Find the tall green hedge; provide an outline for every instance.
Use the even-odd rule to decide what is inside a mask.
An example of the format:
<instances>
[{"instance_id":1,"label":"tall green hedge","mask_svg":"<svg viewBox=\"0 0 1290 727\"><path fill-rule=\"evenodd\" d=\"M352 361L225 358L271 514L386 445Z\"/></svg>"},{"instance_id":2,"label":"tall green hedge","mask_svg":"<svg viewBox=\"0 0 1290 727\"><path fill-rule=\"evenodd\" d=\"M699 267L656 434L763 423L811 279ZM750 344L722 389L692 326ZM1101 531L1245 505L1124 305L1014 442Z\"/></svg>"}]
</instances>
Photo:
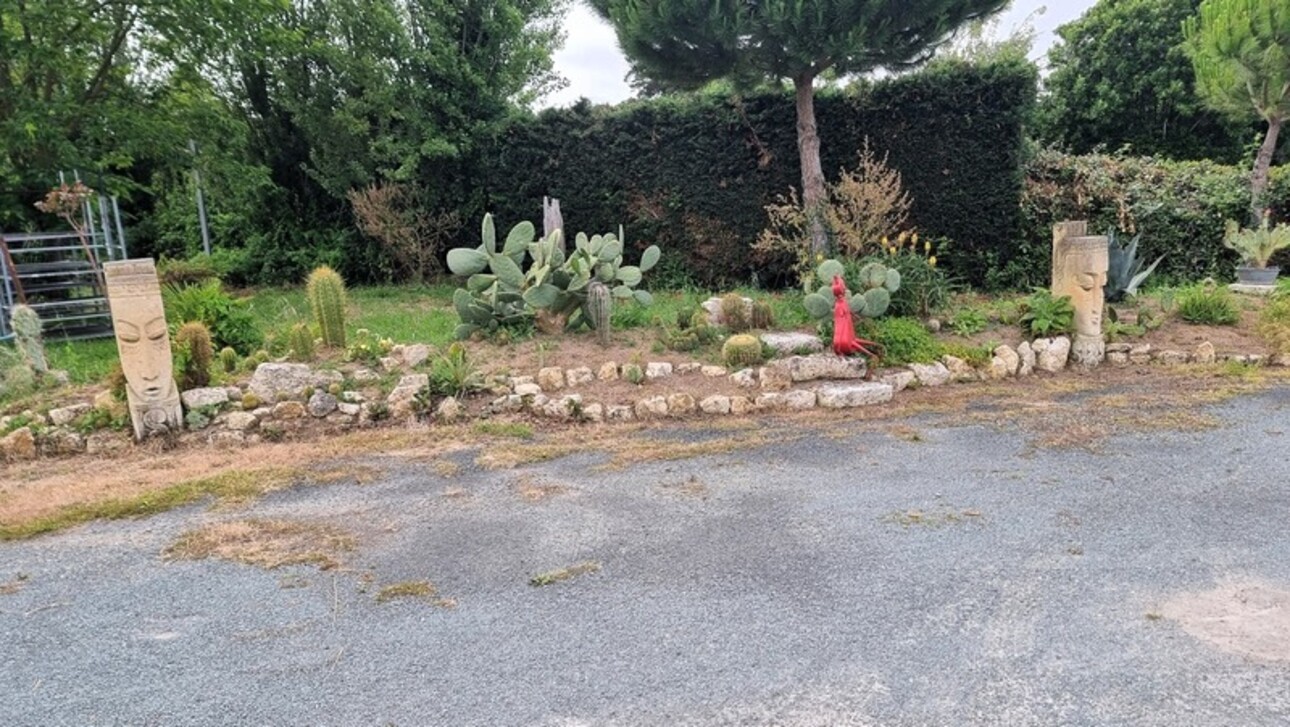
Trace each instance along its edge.
<instances>
[{"instance_id":1,"label":"tall green hedge","mask_svg":"<svg viewBox=\"0 0 1290 727\"><path fill-rule=\"evenodd\" d=\"M1038 150L1028 162L1026 189L1023 199L1024 233L1012 258L1015 264L999 272L997 283L1005 288L1048 284L1050 278L1052 223L1065 219L1088 219L1091 231L1099 234L1111 228L1142 236L1138 253L1150 259L1165 255L1156 275L1179 283L1209 277L1224 280L1232 279L1238 256L1222 246L1225 220L1245 220L1250 191L1248 168L1221 165L1205 161L1169 161L1151 157L1126 157L1102 154L1072 155L1046 149ZM1290 212L1290 171L1274 168L1269 196L1276 219L1284 220ZM1290 265L1290 256L1282 256L1281 265Z\"/></svg>"},{"instance_id":2,"label":"tall green hedge","mask_svg":"<svg viewBox=\"0 0 1290 727\"><path fill-rule=\"evenodd\" d=\"M664 250L663 274L716 286L759 280L764 284L784 283L786 271L757 264L750 249L766 221L764 206L800 183L793 100L787 92L742 96L688 96L636 101L613 107L578 106L514 120L501 133L482 164L485 203L504 225L540 216L539 201L544 194L560 198L567 228L579 230L611 230L622 224L637 250L658 243ZM843 91L821 93L816 101L825 170L835 176L840 167L852 167L866 136L879 154L889 153L889 164L900 170L913 199L912 221L924 234L954 241L943 257L965 281L985 284L990 272L1011 266L1021 232L1023 123L1033 109L1037 78L1033 64L1003 60L976 65L945 61L920 72Z\"/></svg>"}]
</instances>

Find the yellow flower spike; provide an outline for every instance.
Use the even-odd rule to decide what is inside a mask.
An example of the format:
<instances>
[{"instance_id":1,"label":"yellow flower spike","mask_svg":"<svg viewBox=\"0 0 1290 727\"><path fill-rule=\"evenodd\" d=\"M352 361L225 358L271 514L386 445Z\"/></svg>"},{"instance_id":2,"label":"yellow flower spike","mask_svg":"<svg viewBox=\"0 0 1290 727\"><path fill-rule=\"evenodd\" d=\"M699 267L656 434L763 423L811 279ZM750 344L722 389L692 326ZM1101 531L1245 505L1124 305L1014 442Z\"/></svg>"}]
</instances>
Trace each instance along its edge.
<instances>
[{"instance_id":1,"label":"yellow flower spike","mask_svg":"<svg viewBox=\"0 0 1290 727\"><path fill-rule=\"evenodd\" d=\"M937 259L935 255L928 257L928 262L929 266L935 268L937 263Z\"/></svg>"},{"instance_id":2,"label":"yellow flower spike","mask_svg":"<svg viewBox=\"0 0 1290 727\"><path fill-rule=\"evenodd\" d=\"M889 247L889 241L887 236L883 236L881 240L882 245L885 249Z\"/></svg>"},{"instance_id":3,"label":"yellow flower spike","mask_svg":"<svg viewBox=\"0 0 1290 727\"><path fill-rule=\"evenodd\" d=\"M931 244L930 240L928 240L924 242L924 247L925 253L929 253L931 249Z\"/></svg>"},{"instance_id":4,"label":"yellow flower spike","mask_svg":"<svg viewBox=\"0 0 1290 727\"><path fill-rule=\"evenodd\" d=\"M912 244L916 246L917 245L919 241L919 237L918 233L914 232L912 236Z\"/></svg>"}]
</instances>

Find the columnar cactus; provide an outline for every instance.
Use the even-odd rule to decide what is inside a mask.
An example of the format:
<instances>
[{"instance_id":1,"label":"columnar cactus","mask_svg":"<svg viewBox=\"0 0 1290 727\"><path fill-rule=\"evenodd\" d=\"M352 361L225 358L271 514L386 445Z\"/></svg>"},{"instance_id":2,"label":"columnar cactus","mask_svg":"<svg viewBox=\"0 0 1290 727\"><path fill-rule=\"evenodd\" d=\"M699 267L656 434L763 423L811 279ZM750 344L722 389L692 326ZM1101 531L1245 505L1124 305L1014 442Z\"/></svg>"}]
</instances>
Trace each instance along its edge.
<instances>
[{"instance_id":1,"label":"columnar cactus","mask_svg":"<svg viewBox=\"0 0 1290 727\"><path fill-rule=\"evenodd\" d=\"M751 315L751 324L753 329L764 330L773 328L775 324L774 312L769 303L765 301L755 301L752 306Z\"/></svg>"},{"instance_id":2,"label":"columnar cactus","mask_svg":"<svg viewBox=\"0 0 1290 727\"><path fill-rule=\"evenodd\" d=\"M729 337L722 347L722 358L729 367L747 367L759 364L763 358L761 343L757 337L745 334L740 334Z\"/></svg>"},{"instance_id":3,"label":"columnar cactus","mask_svg":"<svg viewBox=\"0 0 1290 727\"><path fill-rule=\"evenodd\" d=\"M14 306L11 316L11 326L15 336L15 344L29 368L37 374L47 373L48 367L43 344L42 333L42 322L35 310L25 305Z\"/></svg>"},{"instance_id":4,"label":"columnar cactus","mask_svg":"<svg viewBox=\"0 0 1290 727\"><path fill-rule=\"evenodd\" d=\"M226 374L230 374L236 372L239 362L237 353L232 347L225 347L220 352L219 357L222 369Z\"/></svg>"},{"instance_id":5,"label":"columnar cactus","mask_svg":"<svg viewBox=\"0 0 1290 727\"><path fill-rule=\"evenodd\" d=\"M599 341L603 347L610 343L612 309L613 303L611 291L608 286L601 282L597 281L588 285L588 296L586 305L584 309L590 323L595 330Z\"/></svg>"},{"instance_id":6,"label":"columnar cactus","mask_svg":"<svg viewBox=\"0 0 1290 727\"><path fill-rule=\"evenodd\" d=\"M736 293L730 293L720 298L722 321L726 328L732 332L739 333L749 330L751 324L748 306L743 296Z\"/></svg>"},{"instance_id":7,"label":"columnar cactus","mask_svg":"<svg viewBox=\"0 0 1290 727\"><path fill-rule=\"evenodd\" d=\"M898 271L877 263L869 263L861 268L855 281L848 281L848 290L853 291L847 302L853 315L876 318L886 314L891 301L891 294L900 289L901 277ZM845 268L840 262L830 259L821 263L816 272L816 278L823 286L815 293L807 295L803 302L809 314L816 319L827 319L832 315L834 300L831 285L835 276L845 277Z\"/></svg>"},{"instance_id":8,"label":"columnar cactus","mask_svg":"<svg viewBox=\"0 0 1290 727\"><path fill-rule=\"evenodd\" d=\"M291 356L295 361L308 362L313 360L315 355L314 346L314 335L309 325L305 323L297 323L291 329L288 337Z\"/></svg>"},{"instance_id":9,"label":"columnar cactus","mask_svg":"<svg viewBox=\"0 0 1290 727\"><path fill-rule=\"evenodd\" d=\"M176 334L175 343L180 356L180 385L183 390L208 386L210 382L210 376L213 354L210 334L205 324L198 322L189 322L182 325Z\"/></svg>"},{"instance_id":10,"label":"columnar cactus","mask_svg":"<svg viewBox=\"0 0 1290 727\"><path fill-rule=\"evenodd\" d=\"M322 339L327 346L345 348L345 285L339 274L327 266L321 266L310 274L307 284L307 292L314 318L320 330Z\"/></svg>"}]
</instances>

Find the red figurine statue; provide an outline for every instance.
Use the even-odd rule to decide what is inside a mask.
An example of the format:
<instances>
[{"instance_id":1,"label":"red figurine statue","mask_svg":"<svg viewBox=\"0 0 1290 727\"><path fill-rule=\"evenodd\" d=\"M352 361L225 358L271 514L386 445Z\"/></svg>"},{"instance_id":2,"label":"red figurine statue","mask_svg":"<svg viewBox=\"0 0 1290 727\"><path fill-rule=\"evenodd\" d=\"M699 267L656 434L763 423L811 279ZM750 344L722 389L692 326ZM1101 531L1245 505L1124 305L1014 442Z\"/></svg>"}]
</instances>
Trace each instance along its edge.
<instances>
[{"instance_id":1,"label":"red figurine statue","mask_svg":"<svg viewBox=\"0 0 1290 727\"><path fill-rule=\"evenodd\" d=\"M835 297L833 349L838 356L848 356L859 353L871 358L878 358L870 349L877 343L858 338L855 332L851 311L848 302L847 289L841 276L834 276L832 284L832 290Z\"/></svg>"}]
</instances>

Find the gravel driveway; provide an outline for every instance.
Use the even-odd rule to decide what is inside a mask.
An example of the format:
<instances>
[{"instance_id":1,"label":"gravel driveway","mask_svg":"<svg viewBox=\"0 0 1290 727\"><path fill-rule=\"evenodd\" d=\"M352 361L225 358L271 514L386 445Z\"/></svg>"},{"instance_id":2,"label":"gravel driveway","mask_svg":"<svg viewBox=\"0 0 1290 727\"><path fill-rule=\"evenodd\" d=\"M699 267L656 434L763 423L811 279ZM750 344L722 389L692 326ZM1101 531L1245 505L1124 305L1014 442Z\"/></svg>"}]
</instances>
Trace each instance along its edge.
<instances>
[{"instance_id":1,"label":"gravel driveway","mask_svg":"<svg viewBox=\"0 0 1290 727\"><path fill-rule=\"evenodd\" d=\"M843 436L813 433L794 441L697 459L607 470L590 454L508 471L433 472L424 462L383 460L377 482L280 491L241 513L194 507L139 521L96 523L67 533L0 546L0 580L14 584L0 602L0 725L710 725L1290 725L1290 655L1272 644L1252 652L1240 633L1215 641L1174 616L1192 595L1235 583L1290 592L1290 389L1280 388L1215 407L1223 426L1209 431L1125 433L1098 451L1034 448L1015 427L960 426L948 418L912 419L901 436L875 431ZM295 566L271 570L220 560L167 560L160 553L186 531L215 520L246 517L325 521L353 531L360 543L340 570ZM382 586L425 579L457 605L408 597L377 603ZM539 588L529 578L585 562L600 569Z\"/></svg>"}]
</instances>

